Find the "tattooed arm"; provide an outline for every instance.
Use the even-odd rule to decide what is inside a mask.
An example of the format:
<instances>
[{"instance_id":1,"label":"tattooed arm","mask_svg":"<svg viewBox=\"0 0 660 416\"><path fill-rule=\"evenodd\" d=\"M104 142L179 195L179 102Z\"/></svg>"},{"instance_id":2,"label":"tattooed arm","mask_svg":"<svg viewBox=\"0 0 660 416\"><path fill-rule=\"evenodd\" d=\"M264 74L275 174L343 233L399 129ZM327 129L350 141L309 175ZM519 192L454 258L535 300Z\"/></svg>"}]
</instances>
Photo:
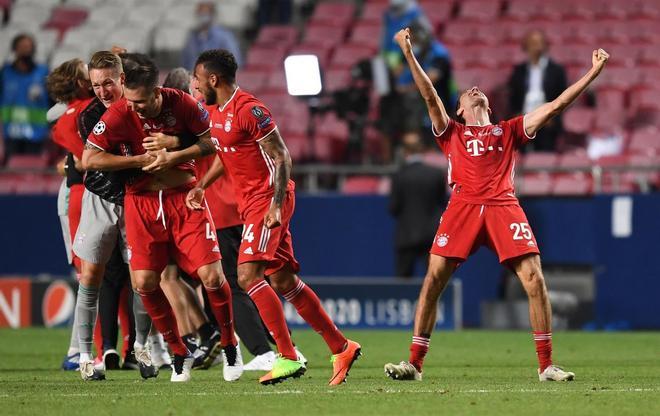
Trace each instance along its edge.
<instances>
[{"instance_id":1,"label":"tattooed arm","mask_svg":"<svg viewBox=\"0 0 660 416\"><path fill-rule=\"evenodd\" d=\"M102 150L88 141L85 145L82 157L82 168L86 170L97 170L112 171L136 168L141 168L154 160L154 156L146 153L141 155L129 156L122 156L113 154Z\"/></svg>"},{"instance_id":2,"label":"tattooed arm","mask_svg":"<svg viewBox=\"0 0 660 416\"><path fill-rule=\"evenodd\" d=\"M259 144L264 151L274 162L275 167L274 190L274 194L273 201L269 210L265 217L264 225L268 228L274 228L281 225L281 209L286 193L287 185L291 176L292 162L289 152L279 133L278 129L274 129L271 133L259 141Z\"/></svg>"},{"instance_id":3,"label":"tattooed arm","mask_svg":"<svg viewBox=\"0 0 660 416\"><path fill-rule=\"evenodd\" d=\"M142 168L145 171L152 173L168 169L179 164L193 159L210 155L215 152L215 146L214 146L210 136L210 131L208 131L200 136L198 141L193 145L185 149L169 152L165 149L163 149L153 153L156 158L151 164Z\"/></svg>"}]
</instances>

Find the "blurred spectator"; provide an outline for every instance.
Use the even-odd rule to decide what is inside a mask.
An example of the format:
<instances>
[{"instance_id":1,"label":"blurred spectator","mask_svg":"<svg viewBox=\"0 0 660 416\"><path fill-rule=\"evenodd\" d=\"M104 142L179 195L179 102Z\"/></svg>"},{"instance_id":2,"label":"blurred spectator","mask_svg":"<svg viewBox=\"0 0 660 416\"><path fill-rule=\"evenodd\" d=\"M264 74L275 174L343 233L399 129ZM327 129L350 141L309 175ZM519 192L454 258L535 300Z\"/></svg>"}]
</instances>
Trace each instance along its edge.
<instances>
[{"instance_id":1,"label":"blurred spectator","mask_svg":"<svg viewBox=\"0 0 660 416\"><path fill-rule=\"evenodd\" d=\"M171 70L166 77L163 83L163 87L174 88L192 95L191 88L191 75L185 68L179 67Z\"/></svg>"},{"instance_id":2,"label":"blurred spectator","mask_svg":"<svg viewBox=\"0 0 660 416\"><path fill-rule=\"evenodd\" d=\"M443 103L448 108L454 108L457 96L457 89L453 81L449 53L446 47L434 38L431 28L420 22L415 22L410 26L412 37L414 41L414 52L422 68L426 72ZM416 131L423 125L430 132L430 121L427 115L427 108L415 84L411 71L407 65L400 64L395 70L396 78L395 89L399 96L397 108L399 115L398 119L403 123L401 130L405 132Z\"/></svg>"},{"instance_id":3,"label":"blurred spectator","mask_svg":"<svg viewBox=\"0 0 660 416\"><path fill-rule=\"evenodd\" d=\"M404 164L392 179L389 208L390 212L397 220L395 235L396 263L396 276L401 277L411 277L414 272L416 262L420 257L426 259L435 235L435 231L441 215L447 201L445 178L443 171L425 163L423 155L425 149L420 136L417 132L411 132L403 136L403 146L405 159Z\"/></svg>"},{"instance_id":4,"label":"blurred spectator","mask_svg":"<svg viewBox=\"0 0 660 416\"><path fill-rule=\"evenodd\" d=\"M196 60L200 53L206 50L213 49L226 49L234 55L240 68L242 61L241 54L238 41L230 30L225 29L214 23L216 14L215 4L212 2L202 2L197 5L195 28L191 30L182 53L182 66L188 70L192 70Z\"/></svg>"},{"instance_id":5,"label":"blurred spectator","mask_svg":"<svg viewBox=\"0 0 660 416\"><path fill-rule=\"evenodd\" d=\"M38 64L34 60L36 45L31 35L25 34L19 34L12 39L11 47L15 58L13 62L5 64L0 71L0 109L5 141L5 158L14 153L23 153L36 154L41 152L48 134L47 112L51 105L46 88L47 66Z\"/></svg>"},{"instance_id":6,"label":"blurred spectator","mask_svg":"<svg viewBox=\"0 0 660 416\"><path fill-rule=\"evenodd\" d=\"M420 7L415 0L390 0L390 5L384 14L383 19L383 35L381 47L381 51L385 58L389 68L397 67L402 62L402 58L400 50L393 38L398 31L404 28L412 26L416 22L419 24L425 25L432 31L430 24L424 15Z\"/></svg>"},{"instance_id":7,"label":"blurred spectator","mask_svg":"<svg viewBox=\"0 0 660 416\"><path fill-rule=\"evenodd\" d=\"M293 5L291 0L259 0L258 5L258 22L259 26L270 24L289 24L291 21Z\"/></svg>"},{"instance_id":8,"label":"blurred spectator","mask_svg":"<svg viewBox=\"0 0 660 416\"><path fill-rule=\"evenodd\" d=\"M513 115L526 114L543 104L557 98L567 87L567 80L565 68L548 57L548 46L546 38L543 32L539 30L531 30L523 41L522 47L528 56L528 60L515 66L509 80L510 111ZM562 130L561 118L557 116L538 132L534 141L529 144L537 151L555 151L557 138Z\"/></svg>"}]
</instances>

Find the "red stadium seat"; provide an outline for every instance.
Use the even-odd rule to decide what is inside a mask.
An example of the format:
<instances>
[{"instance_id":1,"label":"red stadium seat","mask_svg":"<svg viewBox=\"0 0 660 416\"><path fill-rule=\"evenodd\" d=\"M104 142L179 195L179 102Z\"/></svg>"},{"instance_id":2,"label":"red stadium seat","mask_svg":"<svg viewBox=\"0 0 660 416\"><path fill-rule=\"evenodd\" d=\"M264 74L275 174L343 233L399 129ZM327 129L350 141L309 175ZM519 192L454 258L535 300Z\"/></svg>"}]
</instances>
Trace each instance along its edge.
<instances>
[{"instance_id":1,"label":"red stadium seat","mask_svg":"<svg viewBox=\"0 0 660 416\"><path fill-rule=\"evenodd\" d=\"M69 29L81 25L87 18L88 14L88 10L84 8L70 7L63 7L57 7L53 9L49 20L44 25L44 29L54 29L59 31L61 36Z\"/></svg>"},{"instance_id":2,"label":"red stadium seat","mask_svg":"<svg viewBox=\"0 0 660 416\"><path fill-rule=\"evenodd\" d=\"M351 195L368 194L383 194L383 177L362 175L360 176L354 176L346 178L342 186L342 193Z\"/></svg>"},{"instance_id":3,"label":"red stadium seat","mask_svg":"<svg viewBox=\"0 0 660 416\"><path fill-rule=\"evenodd\" d=\"M549 152L533 152L525 155L523 162L523 167L526 169L549 169L553 168L557 165L558 157L557 153Z\"/></svg>"},{"instance_id":4,"label":"red stadium seat","mask_svg":"<svg viewBox=\"0 0 660 416\"><path fill-rule=\"evenodd\" d=\"M478 41L477 33L481 30L482 23L466 21L452 21L447 23L441 39L443 42L449 45L471 45Z\"/></svg>"},{"instance_id":5,"label":"red stadium seat","mask_svg":"<svg viewBox=\"0 0 660 416\"><path fill-rule=\"evenodd\" d=\"M360 18L362 21L380 25L383 21L384 14L388 7L388 1L382 2L367 2L364 6Z\"/></svg>"},{"instance_id":6,"label":"red stadium seat","mask_svg":"<svg viewBox=\"0 0 660 416\"><path fill-rule=\"evenodd\" d=\"M352 20L355 13L355 5L347 2L331 2L322 2L317 5L310 20L316 23L321 23L334 26L345 26Z\"/></svg>"},{"instance_id":7,"label":"red stadium seat","mask_svg":"<svg viewBox=\"0 0 660 416\"><path fill-rule=\"evenodd\" d=\"M17 183L17 178L15 175L7 174L0 174L0 194L13 194L15 191Z\"/></svg>"},{"instance_id":8,"label":"red stadium seat","mask_svg":"<svg viewBox=\"0 0 660 416\"><path fill-rule=\"evenodd\" d=\"M594 110L583 107L572 107L567 110L563 116L563 125L565 130L569 133L583 135L587 134L593 127L595 116Z\"/></svg>"},{"instance_id":9,"label":"red stadium seat","mask_svg":"<svg viewBox=\"0 0 660 416\"><path fill-rule=\"evenodd\" d=\"M287 85L285 73L283 70L275 70L275 69L271 72L262 88L263 91L266 92L279 94L283 94L287 93Z\"/></svg>"},{"instance_id":10,"label":"red stadium seat","mask_svg":"<svg viewBox=\"0 0 660 416\"><path fill-rule=\"evenodd\" d=\"M27 175L22 177L16 183L15 194L42 194L47 192L48 186L47 180L43 176L39 175Z\"/></svg>"},{"instance_id":11,"label":"red stadium seat","mask_svg":"<svg viewBox=\"0 0 660 416\"><path fill-rule=\"evenodd\" d=\"M326 69L329 65L330 56L332 52L334 46L329 45L321 43L307 42L308 41L295 45L294 45L289 52L290 55L301 54L312 54L317 56L321 69Z\"/></svg>"},{"instance_id":12,"label":"red stadium seat","mask_svg":"<svg viewBox=\"0 0 660 416\"><path fill-rule=\"evenodd\" d=\"M582 0L578 1L572 0L553 1L556 8L560 9L562 17L562 20L572 20L584 22L594 19L595 15L595 10L599 7L596 2L588 0Z\"/></svg>"},{"instance_id":13,"label":"red stadium seat","mask_svg":"<svg viewBox=\"0 0 660 416\"><path fill-rule=\"evenodd\" d=\"M550 195L552 188L552 179L548 174L543 173L539 174L527 174L523 175L522 180L516 182L516 193L523 196L537 196Z\"/></svg>"},{"instance_id":14,"label":"red stadium seat","mask_svg":"<svg viewBox=\"0 0 660 416\"><path fill-rule=\"evenodd\" d=\"M587 154L585 150L581 149L580 150L568 153L565 153L560 156L558 162L558 167L566 169L585 169L591 167L592 163Z\"/></svg>"},{"instance_id":15,"label":"red stadium seat","mask_svg":"<svg viewBox=\"0 0 660 416\"><path fill-rule=\"evenodd\" d=\"M502 6L500 1L494 0L466 0L459 3L460 7L458 17L463 19L484 22L490 23L496 21L500 13Z\"/></svg>"},{"instance_id":16,"label":"red stadium seat","mask_svg":"<svg viewBox=\"0 0 660 416\"><path fill-rule=\"evenodd\" d=\"M575 196L586 196L590 194L592 190L592 182L591 177L583 173L576 173L574 174L562 174L554 178L552 188L552 194L556 195Z\"/></svg>"},{"instance_id":17,"label":"red stadium seat","mask_svg":"<svg viewBox=\"0 0 660 416\"><path fill-rule=\"evenodd\" d=\"M282 133L285 143L289 152L294 163L303 162L308 159L309 155L309 141L306 135L299 135Z\"/></svg>"},{"instance_id":18,"label":"red stadium seat","mask_svg":"<svg viewBox=\"0 0 660 416\"><path fill-rule=\"evenodd\" d=\"M638 187L637 183L637 179L634 173L630 172L615 172L605 171L602 176L600 193L610 194L631 193L636 191Z\"/></svg>"},{"instance_id":19,"label":"red stadium seat","mask_svg":"<svg viewBox=\"0 0 660 416\"><path fill-rule=\"evenodd\" d=\"M596 18L603 19L613 19L622 20L626 19L629 7L626 7L629 2L606 1L608 2L600 2L598 6L595 11L596 15Z\"/></svg>"},{"instance_id":20,"label":"red stadium seat","mask_svg":"<svg viewBox=\"0 0 660 416\"><path fill-rule=\"evenodd\" d=\"M425 15L429 20L435 29L447 23L450 19L454 6L454 2L451 0L442 1L434 0L421 0L419 3Z\"/></svg>"},{"instance_id":21,"label":"red stadium seat","mask_svg":"<svg viewBox=\"0 0 660 416\"><path fill-rule=\"evenodd\" d=\"M349 69L363 59L369 59L374 56L374 52L371 48L353 44L347 44L336 50L331 61L331 69Z\"/></svg>"},{"instance_id":22,"label":"red stadium seat","mask_svg":"<svg viewBox=\"0 0 660 416\"><path fill-rule=\"evenodd\" d=\"M283 69L283 63L286 53L286 46L273 47L253 46L248 50L246 62L246 68L257 70L274 71L272 70Z\"/></svg>"},{"instance_id":23,"label":"red stadium seat","mask_svg":"<svg viewBox=\"0 0 660 416\"><path fill-rule=\"evenodd\" d=\"M543 4L546 1L540 0L513 0L508 2L508 6L503 19L514 21L522 22L524 23L543 15L541 13Z\"/></svg>"},{"instance_id":24,"label":"red stadium seat","mask_svg":"<svg viewBox=\"0 0 660 416\"><path fill-rule=\"evenodd\" d=\"M639 71L635 68L619 68L613 67L606 70L607 71L603 71L595 83L599 89L615 89L623 91L630 89L640 81Z\"/></svg>"},{"instance_id":25,"label":"red stadium seat","mask_svg":"<svg viewBox=\"0 0 660 416\"><path fill-rule=\"evenodd\" d=\"M346 34L346 29L342 27L329 26L323 25L317 25L311 23L307 25L304 37L304 43L310 43L321 44L327 46L333 47L343 42Z\"/></svg>"},{"instance_id":26,"label":"red stadium seat","mask_svg":"<svg viewBox=\"0 0 660 416\"><path fill-rule=\"evenodd\" d=\"M598 91L596 98L597 107L599 111L623 111L625 106L625 92L621 90L607 89Z\"/></svg>"},{"instance_id":27,"label":"red stadium seat","mask_svg":"<svg viewBox=\"0 0 660 416\"><path fill-rule=\"evenodd\" d=\"M354 25L349 38L349 43L358 44L372 48L374 52L377 52L380 46L381 38L381 25L376 25L363 21L359 21Z\"/></svg>"},{"instance_id":28,"label":"red stadium seat","mask_svg":"<svg viewBox=\"0 0 660 416\"><path fill-rule=\"evenodd\" d=\"M264 86L267 80L268 75L268 71L258 70L245 69L237 72L237 82L241 87L243 89L249 92L253 92L260 91Z\"/></svg>"},{"instance_id":29,"label":"red stadium seat","mask_svg":"<svg viewBox=\"0 0 660 416\"><path fill-rule=\"evenodd\" d=\"M255 45L293 45L296 41L298 36L298 32L294 26L288 25L267 25L262 27L255 42Z\"/></svg>"},{"instance_id":30,"label":"red stadium seat","mask_svg":"<svg viewBox=\"0 0 660 416\"><path fill-rule=\"evenodd\" d=\"M652 67L656 72L660 67L660 45L656 44L657 45L644 45L640 52L639 59L639 63L643 65Z\"/></svg>"},{"instance_id":31,"label":"red stadium seat","mask_svg":"<svg viewBox=\"0 0 660 416\"><path fill-rule=\"evenodd\" d=\"M45 178L46 185L45 186L45 193L50 194L58 194L62 181L61 177L57 175L47 175Z\"/></svg>"},{"instance_id":32,"label":"red stadium seat","mask_svg":"<svg viewBox=\"0 0 660 416\"><path fill-rule=\"evenodd\" d=\"M633 131L631 136L628 148L629 152L639 154L643 154L651 156L654 155L660 155L660 130L655 126L651 126Z\"/></svg>"},{"instance_id":33,"label":"red stadium seat","mask_svg":"<svg viewBox=\"0 0 660 416\"><path fill-rule=\"evenodd\" d=\"M629 108L632 113L642 110L660 110L660 103L657 98L660 97L660 90L656 89L639 89L631 92L630 99L630 104Z\"/></svg>"},{"instance_id":34,"label":"red stadium seat","mask_svg":"<svg viewBox=\"0 0 660 416\"><path fill-rule=\"evenodd\" d=\"M10 158L7 164L7 168L12 169L39 169L48 167L48 161L45 155L24 155L18 154L10 157Z\"/></svg>"},{"instance_id":35,"label":"red stadium seat","mask_svg":"<svg viewBox=\"0 0 660 416\"><path fill-rule=\"evenodd\" d=\"M325 90L332 92L348 87L351 79L351 75L349 70L343 69L335 69L324 72L323 85Z\"/></svg>"}]
</instances>

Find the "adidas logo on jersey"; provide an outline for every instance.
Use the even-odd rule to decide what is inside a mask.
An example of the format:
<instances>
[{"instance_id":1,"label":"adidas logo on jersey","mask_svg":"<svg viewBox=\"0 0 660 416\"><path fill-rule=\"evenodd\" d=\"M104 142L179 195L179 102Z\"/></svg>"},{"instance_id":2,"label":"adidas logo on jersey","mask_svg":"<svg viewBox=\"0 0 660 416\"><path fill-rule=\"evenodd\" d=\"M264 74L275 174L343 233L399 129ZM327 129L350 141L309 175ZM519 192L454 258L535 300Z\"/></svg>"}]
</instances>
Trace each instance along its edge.
<instances>
[{"instance_id":1,"label":"adidas logo on jersey","mask_svg":"<svg viewBox=\"0 0 660 416\"><path fill-rule=\"evenodd\" d=\"M254 253L252 249L252 247L248 247L243 253L246 254L253 255Z\"/></svg>"}]
</instances>

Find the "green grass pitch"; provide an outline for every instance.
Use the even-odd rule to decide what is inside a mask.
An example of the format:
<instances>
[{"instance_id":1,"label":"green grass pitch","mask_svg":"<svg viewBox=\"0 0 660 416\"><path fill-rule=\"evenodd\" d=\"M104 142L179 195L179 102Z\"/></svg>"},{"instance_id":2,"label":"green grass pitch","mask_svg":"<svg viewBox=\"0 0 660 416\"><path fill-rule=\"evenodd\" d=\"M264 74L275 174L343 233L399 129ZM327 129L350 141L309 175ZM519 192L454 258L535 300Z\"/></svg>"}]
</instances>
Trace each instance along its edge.
<instances>
[{"instance_id":1,"label":"green grass pitch","mask_svg":"<svg viewBox=\"0 0 660 416\"><path fill-rule=\"evenodd\" d=\"M354 366L346 385L335 388L327 387L330 370L329 354L319 336L310 331L294 331L294 338L309 360L308 372L303 378L272 386L261 386L256 382L261 373L249 372L236 383L223 382L219 366L207 371L194 371L192 382L185 384L169 383L169 372L163 371L157 380L141 381L137 372L111 371L106 382L83 383L76 372L64 372L57 369L67 345L68 331L36 329L0 330L0 415L7 415L232 415L445 415L660 415L660 333L599 333L561 332L554 335L554 354L556 363L576 372L576 381L569 383L539 383L535 371L536 360L530 334L525 332L464 331L434 334L430 352L427 356L423 382L397 382L385 378L382 368L385 362L406 359L410 333L406 331L348 331L346 335L362 343L364 356Z\"/></svg>"}]
</instances>

